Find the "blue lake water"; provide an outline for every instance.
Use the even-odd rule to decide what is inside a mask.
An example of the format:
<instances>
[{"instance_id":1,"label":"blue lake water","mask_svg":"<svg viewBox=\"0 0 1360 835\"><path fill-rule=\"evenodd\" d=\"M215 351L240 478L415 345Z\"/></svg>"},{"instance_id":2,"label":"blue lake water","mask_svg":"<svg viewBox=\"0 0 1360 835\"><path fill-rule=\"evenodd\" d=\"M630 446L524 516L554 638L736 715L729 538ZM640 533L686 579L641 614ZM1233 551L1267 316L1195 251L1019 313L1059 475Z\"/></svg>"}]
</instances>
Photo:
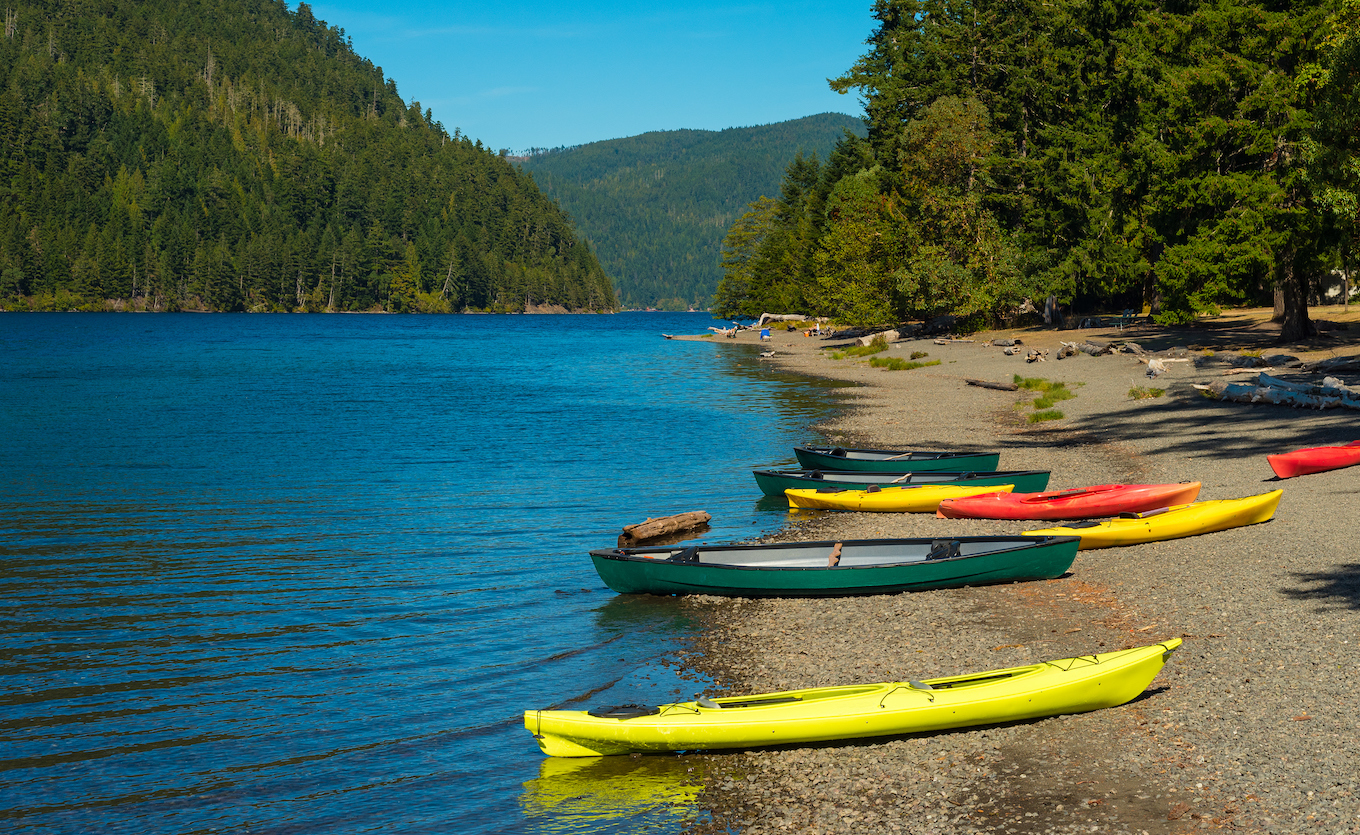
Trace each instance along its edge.
<instances>
[{"instance_id":1,"label":"blue lake water","mask_svg":"<svg viewBox=\"0 0 1360 835\"><path fill-rule=\"evenodd\" d=\"M611 316L329 316L0 314L0 819L0 830L17 833L461 833L673 832L697 815L693 774L682 757L547 759L521 725L523 709L691 698L705 684L685 672L679 654L699 628L675 599L614 595L596 577L586 551L612 545L622 526L652 516L706 509L715 519L702 541L740 540L779 528L786 513L756 491L750 468L786 462L830 403L824 385L775 373L750 347L664 340L661 332L700 333L712 321L704 314L623 314Z\"/></svg>"}]
</instances>

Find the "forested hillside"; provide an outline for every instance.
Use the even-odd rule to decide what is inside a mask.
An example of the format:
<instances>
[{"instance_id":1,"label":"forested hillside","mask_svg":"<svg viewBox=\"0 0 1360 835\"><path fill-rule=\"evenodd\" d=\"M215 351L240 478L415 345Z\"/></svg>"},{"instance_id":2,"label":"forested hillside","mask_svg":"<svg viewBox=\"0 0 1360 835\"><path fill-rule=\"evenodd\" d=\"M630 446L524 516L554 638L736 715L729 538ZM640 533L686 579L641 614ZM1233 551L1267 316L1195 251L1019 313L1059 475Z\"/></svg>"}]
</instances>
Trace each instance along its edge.
<instances>
[{"instance_id":1,"label":"forested hillside","mask_svg":"<svg viewBox=\"0 0 1360 835\"><path fill-rule=\"evenodd\" d=\"M573 230L570 221L525 175L469 137L450 135L416 102L404 103L394 82L354 51L344 32L316 19L305 2L293 14L281 0L23 0L7 11L0 58L0 305L9 309L389 310L394 311L522 310L527 304L610 311L616 304L612 286L592 252Z\"/></svg>"},{"instance_id":2,"label":"forested hillside","mask_svg":"<svg viewBox=\"0 0 1360 835\"><path fill-rule=\"evenodd\" d=\"M592 241L607 272L613 277L624 306L682 309L690 305L707 307L721 277L720 251L723 234L751 200L777 192L785 164L798 152L824 159L848 131L861 136L866 132L861 119L829 113L771 125L715 131L687 130L657 132L570 148L536 152L520 160L542 188L573 216L581 233Z\"/></svg>"},{"instance_id":3,"label":"forested hillside","mask_svg":"<svg viewBox=\"0 0 1360 835\"><path fill-rule=\"evenodd\" d=\"M1183 322L1224 305L1278 302L1288 338L1310 334L1306 299L1321 275L1348 264L1357 211L1356 112L1357 49L1350 39L1358 16L1354 0L1318 2L1023 0L955 2L876 0L867 53L832 87L859 93L866 105L867 140L845 140L825 164L793 160L777 199L755 202L728 230L717 310L726 315L797 309L869 325L954 312L976 325L1008 321L1026 296L1037 302L1053 293L1062 305L1079 310L1150 309L1162 322Z\"/></svg>"}]
</instances>

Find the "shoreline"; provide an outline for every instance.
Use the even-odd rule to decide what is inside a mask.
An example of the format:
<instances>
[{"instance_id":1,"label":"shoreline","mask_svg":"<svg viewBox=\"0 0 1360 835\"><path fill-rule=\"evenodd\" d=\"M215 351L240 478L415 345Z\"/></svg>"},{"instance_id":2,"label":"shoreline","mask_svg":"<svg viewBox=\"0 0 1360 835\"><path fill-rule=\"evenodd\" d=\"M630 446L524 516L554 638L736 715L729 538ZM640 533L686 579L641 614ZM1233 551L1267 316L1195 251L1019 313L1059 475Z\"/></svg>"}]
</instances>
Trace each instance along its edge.
<instances>
[{"instance_id":1,"label":"shoreline","mask_svg":"<svg viewBox=\"0 0 1360 835\"><path fill-rule=\"evenodd\" d=\"M1360 607L1360 567L1351 544L1360 525L1360 471L1341 470L1275 482L1264 454L1360 437L1353 411L1315 412L1205 400L1192 387L1230 372L1223 354L1256 348L1308 358L1357 353L1360 325L1321 346L1269 347L1269 329L1230 320L1219 328L999 332L941 346L926 338L897 342L882 357L924 351L941 365L893 372L823 356L826 341L776 329L764 344L755 331L713 341L775 351L767 361L787 372L857 383L835 393L842 403L835 417L814 428L837 444L926 449L999 449L1002 469L1051 469L1050 490L1102 483L1202 481L1201 499L1234 498L1284 488L1285 496L1272 522L1199 537L1081 553L1068 576L1053 581L855 598L749 600L705 598L691 604L708 625L691 664L732 694L968 673L1181 638L1186 642L1142 697L1114 709L1003 726L836 744L702 755L708 773L701 802L713 819L693 832L1101 832L1168 833L1214 828L1253 832L1360 831L1360 781L1347 754L1360 740L1350 706L1360 633L1352 611ZM940 519L927 515L800 512L771 540L1019 533L1034 523ZM1020 410L1032 395L967 386L964 378L1009 381L1013 374L1065 381L1078 396L1059 404L1065 419L1029 425ZM1152 382L1132 355L1056 357L1059 341L1136 340L1152 351L1182 345L1200 362L1178 362ZM988 337L1020 337L1026 347L1049 348L1048 361L1032 363L982 344ZM1164 397L1132 401L1127 391L1137 385L1167 389Z\"/></svg>"}]
</instances>

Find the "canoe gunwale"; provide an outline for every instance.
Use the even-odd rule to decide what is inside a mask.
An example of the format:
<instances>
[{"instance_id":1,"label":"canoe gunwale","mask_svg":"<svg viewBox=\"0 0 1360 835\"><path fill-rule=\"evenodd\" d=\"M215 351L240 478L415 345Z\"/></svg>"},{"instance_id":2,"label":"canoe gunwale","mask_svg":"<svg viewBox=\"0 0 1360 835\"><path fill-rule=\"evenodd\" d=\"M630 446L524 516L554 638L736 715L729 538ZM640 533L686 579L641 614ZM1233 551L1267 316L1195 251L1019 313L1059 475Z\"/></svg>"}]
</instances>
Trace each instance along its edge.
<instances>
[{"instance_id":1,"label":"canoe gunwale","mask_svg":"<svg viewBox=\"0 0 1360 835\"><path fill-rule=\"evenodd\" d=\"M1061 535L1013 536L939 537L926 538L825 541L716 546L693 546L677 549L675 554L665 559L637 555L631 552L655 552L667 549L651 548L611 548L590 550L589 555L617 561L656 565L661 563L718 568L726 570L840 572L869 569L874 570L926 563L939 564L1051 546L1065 540L1081 539L1075 536ZM955 551L953 556L937 557L926 557L920 560L863 565L809 566L760 566L729 563L702 563L697 559L699 551L748 549L755 551L784 547L790 550L823 548L828 551L838 544L845 546L868 545L885 545L900 542L958 542L961 538L971 542L1005 542L1014 544L1008 547L972 554L960 554Z\"/></svg>"}]
</instances>

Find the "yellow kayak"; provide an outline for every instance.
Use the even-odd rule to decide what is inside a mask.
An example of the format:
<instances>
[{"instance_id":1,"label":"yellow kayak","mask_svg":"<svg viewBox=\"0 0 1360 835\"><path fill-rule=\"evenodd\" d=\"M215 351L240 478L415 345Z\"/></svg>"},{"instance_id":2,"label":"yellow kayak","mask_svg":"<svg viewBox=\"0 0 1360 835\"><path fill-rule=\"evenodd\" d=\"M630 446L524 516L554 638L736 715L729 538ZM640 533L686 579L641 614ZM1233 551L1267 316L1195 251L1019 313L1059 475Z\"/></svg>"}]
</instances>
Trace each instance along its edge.
<instances>
[{"instance_id":1,"label":"yellow kayak","mask_svg":"<svg viewBox=\"0 0 1360 835\"><path fill-rule=\"evenodd\" d=\"M1089 711L1124 704L1144 691L1182 640L1174 638L1156 645L966 675L914 681L818 688L740 697L709 699L650 707L630 705L592 710L526 710L525 726L548 756L571 757L780 745L924 732Z\"/></svg>"},{"instance_id":2,"label":"yellow kayak","mask_svg":"<svg viewBox=\"0 0 1360 835\"><path fill-rule=\"evenodd\" d=\"M1025 535L1077 536L1081 537L1080 550L1129 545L1191 536L1270 521L1282 496L1282 489L1267 493L1239 499L1196 502L1138 514L1132 514L1102 522L1087 522L1038 530L1024 531Z\"/></svg>"},{"instance_id":3,"label":"yellow kayak","mask_svg":"<svg viewBox=\"0 0 1360 835\"><path fill-rule=\"evenodd\" d=\"M884 487L876 490L824 488L820 489L788 489L784 491L791 507L798 509L826 509L877 512L912 512L935 513L943 500L994 493L1013 492L1014 484L1000 485L931 485Z\"/></svg>"}]
</instances>

